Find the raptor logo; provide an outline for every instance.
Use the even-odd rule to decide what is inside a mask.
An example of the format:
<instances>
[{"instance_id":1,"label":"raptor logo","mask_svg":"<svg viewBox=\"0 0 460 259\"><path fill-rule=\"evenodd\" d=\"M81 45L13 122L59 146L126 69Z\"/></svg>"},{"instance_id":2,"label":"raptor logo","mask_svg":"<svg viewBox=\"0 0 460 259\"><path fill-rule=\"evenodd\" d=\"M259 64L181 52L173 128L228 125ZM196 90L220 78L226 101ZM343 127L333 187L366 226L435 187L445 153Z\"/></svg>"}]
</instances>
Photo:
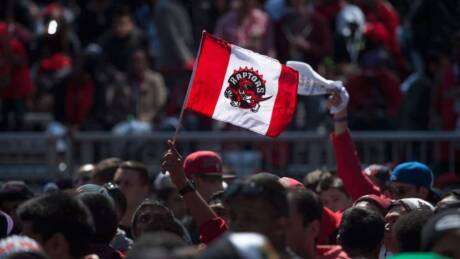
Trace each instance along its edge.
<instances>
[{"instance_id":1,"label":"raptor logo","mask_svg":"<svg viewBox=\"0 0 460 259\"><path fill-rule=\"evenodd\" d=\"M267 97L263 97L266 91L265 86L266 81L262 79L264 78L257 71L250 68L245 67L234 71L228 80L229 85L226 89L224 95L226 98L230 99L231 106L240 108L245 109L249 109L253 112L257 112L260 107L260 102L270 99L273 96Z\"/></svg>"}]
</instances>

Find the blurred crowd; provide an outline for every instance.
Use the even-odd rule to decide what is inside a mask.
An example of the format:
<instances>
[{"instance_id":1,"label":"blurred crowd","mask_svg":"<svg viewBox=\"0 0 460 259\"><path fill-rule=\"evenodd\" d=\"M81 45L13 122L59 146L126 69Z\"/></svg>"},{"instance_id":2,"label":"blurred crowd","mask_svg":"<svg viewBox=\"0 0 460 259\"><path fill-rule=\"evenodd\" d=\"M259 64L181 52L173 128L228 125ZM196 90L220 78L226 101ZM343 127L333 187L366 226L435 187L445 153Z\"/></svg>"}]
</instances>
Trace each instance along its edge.
<instances>
[{"instance_id":1,"label":"blurred crowd","mask_svg":"<svg viewBox=\"0 0 460 259\"><path fill-rule=\"evenodd\" d=\"M160 0L5 0L0 2L0 76L1 130L40 130L41 125L31 123L25 119L27 114L50 114L53 120L72 130L113 130L118 132L170 130L175 127L191 74L202 31L206 30L232 43L276 58L283 62L294 60L307 62L327 78L344 81L351 98L350 128L364 130L458 130L460 126L460 75L459 71L460 49L460 10L458 1L404 0L400 1L372 0ZM329 124L324 112L326 99L319 97L300 97L297 111L291 130L313 130ZM204 119L192 114L186 114L184 126L185 130L226 130L227 126Z\"/></svg>"},{"instance_id":2,"label":"blurred crowd","mask_svg":"<svg viewBox=\"0 0 460 259\"><path fill-rule=\"evenodd\" d=\"M187 155L184 159L173 142L168 140L168 148L159 161L163 173L152 174L143 163L132 161L124 161L118 158L106 158L97 163L83 165L76 171L72 180L66 181L57 179L34 191L25 182L9 181L0 185L0 258L11 259L191 259L276 259L280 258L333 259L363 258L372 259L422 258L427 259L460 258L460 177L453 175L447 180L435 179L433 172L427 165L416 161L403 162L392 168L376 164L362 169L346 120L347 113L345 108L333 117L334 130L331 139L337 163L337 172L315 171L304 174L301 179L283 177L267 172L259 172L241 177L225 170L225 161L214 151L198 150Z\"/></svg>"}]
</instances>

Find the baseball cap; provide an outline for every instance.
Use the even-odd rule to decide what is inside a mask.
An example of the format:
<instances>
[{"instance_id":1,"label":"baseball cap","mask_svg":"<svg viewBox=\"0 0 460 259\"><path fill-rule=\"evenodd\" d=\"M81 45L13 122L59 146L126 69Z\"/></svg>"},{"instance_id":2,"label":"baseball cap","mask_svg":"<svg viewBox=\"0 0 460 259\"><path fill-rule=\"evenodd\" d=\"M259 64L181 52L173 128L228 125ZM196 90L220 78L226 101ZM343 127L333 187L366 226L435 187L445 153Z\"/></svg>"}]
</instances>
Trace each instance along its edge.
<instances>
[{"instance_id":1,"label":"baseball cap","mask_svg":"<svg viewBox=\"0 0 460 259\"><path fill-rule=\"evenodd\" d=\"M86 184L81 186L76 189L76 193L79 195L89 193L98 193L103 195L111 199L111 197L108 192L107 189L101 186L94 184Z\"/></svg>"},{"instance_id":2,"label":"baseball cap","mask_svg":"<svg viewBox=\"0 0 460 259\"><path fill-rule=\"evenodd\" d=\"M198 151L188 155L185 160L183 165L185 174L189 179L192 175L211 176L220 176L221 178L223 172L222 167L223 162L220 156L216 153L212 151Z\"/></svg>"},{"instance_id":3,"label":"baseball cap","mask_svg":"<svg viewBox=\"0 0 460 259\"><path fill-rule=\"evenodd\" d=\"M400 164L396 167L394 169L391 174L390 179L391 182L400 182L422 187L424 187L431 190L433 183L433 174L430 168L424 164L419 162L411 161L413 162L408 162Z\"/></svg>"},{"instance_id":4,"label":"baseball cap","mask_svg":"<svg viewBox=\"0 0 460 259\"><path fill-rule=\"evenodd\" d=\"M305 186L300 182L295 179L288 177L283 177L279 179L279 181L285 188L289 190L290 189L297 189L297 188L301 189L305 189Z\"/></svg>"},{"instance_id":5,"label":"baseball cap","mask_svg":"<svg viewBox=\"0 0 460 259\"><path fill-rule=\"evenodd\" d=\"M355 205L359 202L362 201L366 201L370 202L374 204L380 208L382 212L386 213L390 207L392 202L391 201L391 200L383 196L379 196L371 194L369 195L365 195L357 199L354 203Z\"/></svg>"},{"instance_id":6,"label":"baseball cap","mask_svg":"<svg viewBox=\"0 0 460 259\"><path fill-rule=\"evenodd\" d=\"M0 199L3 200L26 200L32 198L34 195L30 188L27 186L25 182L21 181L9 181L5 183L0 187Z\"/></svg>"},{"instance_id":7,"label":"baseball cap","mask_svg":"<svg viewBox=\"0 0 460 259\"><path fill-rule=\"evenodd\" d=\"M422 238L421 238L423 250L430 250L434 243L442 237L446 233L453 230L460 230L460 209L450 209L437 214L431 218L425 225L422 231Z\"/></svg>"},{"instance_id":8,"label":"baseball cap","mask_svg":"<svg viewBox=\"0 0 460 259\"><path fill-rule=\"evenodd\" d=\"M25 236L14 235L1 240L0 241L0 259L7 258L17 253L25 252L43 254L42 249L40 245L34 240L30 238Z\"/></svg>"},{"instance_id":9,"label":"baseball cap","mask_svg":"<svg viewBox=\"0 0 460 259\"><path fill-rule=\"evenodd\" d=\"M428 202L424 200L417 198L404 198L402 199L393 201L391 205L388 210L390 210L396 206L400 206L404 207L404 209L408 211L421 210L431 211L434 212L435 207Z\"/></svg>"}]
</instances>

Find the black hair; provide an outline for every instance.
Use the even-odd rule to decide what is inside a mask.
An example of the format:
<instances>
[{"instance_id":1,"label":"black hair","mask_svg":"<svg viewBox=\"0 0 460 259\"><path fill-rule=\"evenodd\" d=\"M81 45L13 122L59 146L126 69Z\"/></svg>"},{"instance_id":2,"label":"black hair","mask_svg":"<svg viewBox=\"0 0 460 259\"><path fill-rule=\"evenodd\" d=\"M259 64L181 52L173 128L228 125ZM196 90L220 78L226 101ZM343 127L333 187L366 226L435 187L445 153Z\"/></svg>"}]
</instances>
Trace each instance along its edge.
<instances>
[{"instance_id":1,"label":"black hair","mask_svg":"<svg viewBox=\"0 0 460 259\"><path fill-rule=\"evenodd\" d=\"M119 167L120 169L129 170L135 171L138 175L141 181L144 185L150 185L150 180L148 171L147 167L143 163L135 161L124 161Z\"/></svg>"},{"instance_id":2,"label":"black hair","mask_svg":"<svg viewBox=\"0 0 460 259\"><path fill-rule=\"evenodd\" d=\"M321 220L323 212L323 206L321 201L317 194L310 190L306 189L298 189L289 191L288 196L292 201L295 205L296 208L299 213L302 214L303 224L306 227L310 223L315 220Z\"/></svg>"},{"instance_id":3,"label":"black hair","mask_svg":"<svg viewBox=\"0 0 460 259\"><path fill-rule=\"evenodd\" d=\"M31 251L27 251L29 252L16 252L6 256L4 259L48 259L49 257L43 253L39 252Z\"/></svg>"},{"instance_id":4,"label":"black hair","mask_svg":"<svg viewBox=\"0 0 460 259\"><path fill-rule=\"evenodd\" d=\"M142 202L136 210L133 216L132 223L132 233L134 237L136 233L134 233L139 222L142 210L150 206L155 207L160 207L166 210L168 214L168 220L169 224L163 225L160 230L157 226L153 226L154 228L148 230L152 232L165 231L173 233L180 237L185 238L188 234L185 230L181 224L175 217L170 209L162 202L154 200L147 199Z\"/></svg>"},{"instance_id":5,"label":"black hair","mask_svg":"<svg viewBox=\"0 0 460 259\"><path fill-rule=\"evenodd\" d=\"M94 222L95 230L93 241L95 243L105 244L109 244L115 235L117 230L118 223L116 209L113 200L108 196L98 193L83 193L77 196L87 207L91 213Z\"/></svg>"},{"instance_id":6,"label":"black hair","mask_svg":"<svg viewBox=\"0 0 460 259\"><path fill-rule=\"evenodd\" d=\"M172 187L163 187L165 188L157 189L155 191L156 197L162 201L166 203L167 202L169 197L175 192L176 188Z\"/></svg>"},{"instance_id":7,"label":"black hair","mask_svg":"<svg viewBox=\"0 0 460 259\"><path fill-rule=\"evenodd\" d=\"M94 227L90 213L86 207L82 202L75 198L63 193L55 193L34 198L25 202L18 208L17 213L20 220L24 222L30 222L32 227L32 231L40 235L41 239L45 241L59 233L63 235L69 244L69 252L72 256L77 257L83 256L87 251L88 246L94 233Z\"/></svg>"},{"instance_id":8,"label":"black hair","mask_svg":"<svg viewBox=\"0 0 460 259\"><path fill-rule=\"evenodd\" d=\"M244 197L258 199L268 202L273 209L274 214L276 218L289 216L289 209L286 190L279 181L279 177L269 173L258 173L260 174L253 175L246 179L241 181L239 180L236 181L226 189L224 196L225 201L231 203L231 200L238 197Z\"/></svg>"},{"instance_id":9,"label":"black hair","mask_svg":"<svg viewBox=\"0 0 460 259\"><path fill-rule=\"evenodd\" d=\"M349 196L345 189L343 182L340 178L333 176L332 176L321 179L318 185L316 191L318 193L320 193L329 189L333 188L338 190Z\"/></svg>"},{"instance_id":10,"label":"black hair","mask_svg":"<svg viewBox=\"0 0 460 259\"><path fill-rule=\"evenodd\" d=\"M416 210L402 216L398 219L394 225L393 229L399 248L399 252L416 252L421 251L421 234L423 227L433 214L433 212L425 210Z\"/></svg>"},{"instance_id":11,"label":"black hair","mask_svg":"<svg viewBox=\"0 0 460 259\"><path fill-rule=\"evenodd\" d=\"M343 213L342 220L339 230L339 243L350 256L368 255L379 249L383 239L384 233L384 221L381 215L376 212L366 209L357 207L353 207L348 209Z\"/></svg>"},{"instance_id":12,"label":"black hair","mask_svg":"<svg viewBox=\"0 0 460 259\"><path fill-rule=\"evenodd\" d=\"M94 183L99 184L101 185L112 181L114 177L115 173L118 168L122 163L122 160L114 157L115 158L108 158L101 161L96 165L91 179Z\"/></svg>"},{"instance_id":13,"label":"black hair","mask_svg":"<svg viewBox=\"0 0 460 259\"><path fill-rule=\"evenodd\" d=\"M104 184L103 188L104 187L113 200L115 206L117 210L121 211L123 216L126 212L127 208L127 202L126 197L118 186L119 185L117 185L110 182L105 184Z\"/></svg>"}]
</instances>

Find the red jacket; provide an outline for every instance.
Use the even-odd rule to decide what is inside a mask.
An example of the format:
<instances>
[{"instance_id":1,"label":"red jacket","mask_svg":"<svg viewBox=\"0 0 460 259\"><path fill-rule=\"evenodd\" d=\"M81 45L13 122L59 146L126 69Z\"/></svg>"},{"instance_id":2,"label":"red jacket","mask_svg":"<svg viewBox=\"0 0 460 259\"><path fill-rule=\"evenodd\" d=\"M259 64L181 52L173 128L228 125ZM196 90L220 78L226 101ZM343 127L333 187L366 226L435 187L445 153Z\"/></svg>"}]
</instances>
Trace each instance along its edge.
<instances>
[{"instance_id":1,"label":"red jacket","mask_svg":"<svg viewBox=\"0 0 460 259\"><path fill-rule=\"evenodd\" d=\"M351 137L349 131L347 131L339 135L331 134L331 139L334 149L337 166L337 173L339 178L343 181L345 189L352 199L354 201L364 195L373 194L378 196L382 196L380 189L369 180L362 172L360 163L355 146L354 145Z\"/></svg>"},{"instance_id":2,"label":"red jacket","mask_svg":"<svg viewBox=\"0 0 460 259\"><path fill-rule=\"evenodd\" d=\"M213 240L217 239L222 235L228 230L228 227L223 219L219 217L215 217L217 218L212 219L205 223L200 226L199 225L200 241L203 243L207 245L213 241Z\"/></svg>"},{"instance_id":3,"label":"red jacket","mask_svg":"<svg viewBox=\"0 0 460 259\"><path fill-rule=\"evenodd\" d=\"M10 39L6 44L9 46L0 47L0 97L3 99L22 99L33 93L35 87L31 79L30 72L27 62L27 55L24 47L17 39ZM9 53L14 59L21 59L20 64L14 64L7 57Z\"/></svg>"}]
</instances>

